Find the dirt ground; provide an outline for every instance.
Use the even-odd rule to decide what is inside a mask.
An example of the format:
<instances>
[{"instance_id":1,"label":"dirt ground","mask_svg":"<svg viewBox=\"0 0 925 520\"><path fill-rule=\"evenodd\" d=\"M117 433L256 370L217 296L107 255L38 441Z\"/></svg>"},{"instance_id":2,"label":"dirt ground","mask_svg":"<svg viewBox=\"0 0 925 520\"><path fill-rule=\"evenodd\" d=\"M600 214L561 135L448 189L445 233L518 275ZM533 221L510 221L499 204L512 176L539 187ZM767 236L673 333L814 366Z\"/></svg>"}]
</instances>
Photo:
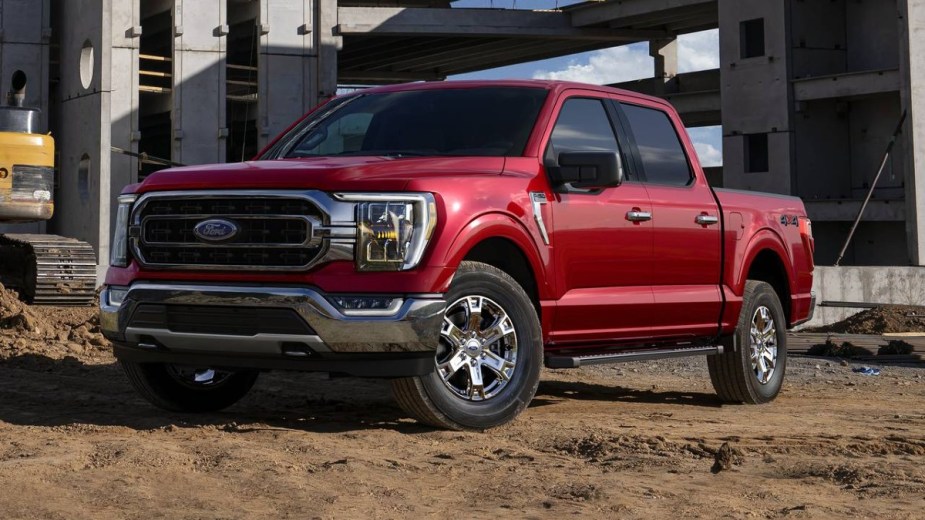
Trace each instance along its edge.
<instances>
[{"instance_id":1,"label":"dirt ground","mask_svg":"<svg viewBox=\"0 0 925 520\"><path fill-rule=\"evenodd\" d=\"M888 305L862 311L853 315L842 321L829 325L808 329L804 332L823 333L854 334L862 334L866 335L890 333L925 332L925 307L917 306Z\"/></svg>"},{"instance_id":2,"label":"dirt ground","mask_svg":"<svg viewBox=\"0 0 925 520\"><path fill-rule=\"evenodd\" d=\"M922 518L925 496L925 368L884 367L880 377L858 376L837 360L791 359L785 390L775 403L761 407L720 405L712 393L703 359L638 363L560 372L546 371L532 406L514 424L482 434L438 431L417 425L396 408L385 382L284 373L264 374L249 397L223 413L193 416L161 412L135 396L104 344L89 310L41 308L15 310L5 301L0 332L0 518L98 519L103 518L410 518L414 517L527 518Z\"/></svg>"}]
</instances>

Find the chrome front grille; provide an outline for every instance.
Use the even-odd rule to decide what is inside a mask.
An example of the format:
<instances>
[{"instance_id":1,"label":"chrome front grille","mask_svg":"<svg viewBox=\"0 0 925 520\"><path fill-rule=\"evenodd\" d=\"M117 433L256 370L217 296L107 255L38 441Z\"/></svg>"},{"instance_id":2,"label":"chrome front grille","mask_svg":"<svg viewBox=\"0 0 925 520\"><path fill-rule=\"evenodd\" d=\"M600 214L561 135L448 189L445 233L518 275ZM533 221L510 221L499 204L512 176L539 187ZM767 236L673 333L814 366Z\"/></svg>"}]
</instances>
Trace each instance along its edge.
<instances>
[{"instance_id":1,"label":"chrome front grille","mask_svg":"<svg viewBox=\"0 0 925 520\"><path fill-rule=\"evenodd\" d=\"M131 234L134 258L145 267L160 268L234 270L242 269L261 270L305 270L324 259L351 258L356 224L343 218L351 218L353 209L318 192L165 192L141 196L133 209ZM232 225L235 231L228 239L205 239L196 231L197 225L217 219Z\"/></svg>"}]
</instances>

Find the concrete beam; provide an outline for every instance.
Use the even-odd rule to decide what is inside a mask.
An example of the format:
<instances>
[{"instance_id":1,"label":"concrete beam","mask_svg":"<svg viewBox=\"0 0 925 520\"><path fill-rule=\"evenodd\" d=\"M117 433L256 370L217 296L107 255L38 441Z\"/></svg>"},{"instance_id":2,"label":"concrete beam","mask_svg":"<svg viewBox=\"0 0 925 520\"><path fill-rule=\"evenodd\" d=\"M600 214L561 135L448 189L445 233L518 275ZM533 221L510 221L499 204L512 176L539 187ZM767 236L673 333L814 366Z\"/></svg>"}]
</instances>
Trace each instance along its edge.
<instances>
[{"instance_id":1,"label":"concrete beam","mask_svg":"<svg viewBox=\"0 0 925 520\"><path fill-rule=\"evenodd\" d=\"M639 41L652 36L652 31L644 31L578 28L572 25L570 16L566 13L556 12L512 10L404 8L339 7L338 12L338 22L334 33L341 36L358 35L402 36L452 36L469 38L480 37L531 38L546 40L557 39L601 41Z\"/></svg>"},{"instance_id":2,"label":"concrete beam","mask_svg":"<svg viewBox=\"0 0 925 520\"><path fill-rule=\"evenodd\" d=\"M720 91L705 91L701 92L690 92L673 94L669 94L663 97L671 103L680 114L713 112L718 115L721 111L721 96ZM720 124L721 120L717 120L716 125Z\"/></svg>"},{"instance_id":3,"label":"concrete beam","mask_svg":"<svg viewBox=\"0 0 925 520\"><path fill-rule=\"evenodd\" d=\"M603 2L591 5L577 7L569 11L574 27L583 27L611 23L619 19L646 18L664 24L671 11L681 10L690 13L717 13L717 0L623 0L618 2Z\"/></svg>"},{"instance_id":4,"label":"concrete beam","mask_svg":"<svg viewBox=\"0 0 925 520\"><path fill-rule=\"evenodd\" d=\"M863 201L859 200L804 200L807 212L811 220L821 222L853 222L857 216ZM904 200L871 200L865 210L862 220L864 222L904 222L906 217L905 204Z\"/></svg>"},{"instance_id":5,"label":"concrete beam","mask_svg":"<svg viewBox=\"0 0 925 520\"><path fill-rule=\"evenodd\" d=\"M438 73L429 73L424 71L418 72L369 71L354 71L348 70L339 72L338 79L340 83L379 84L400 83L418 81L437 81L444 80L446 76Z\"/></svg>"},{"instance_id":6,"label":"concrete beam","mask_svg":"<svg viewBox=\"0 0 925 520\"><path fill-rule=\"evenodd\" d=\"M807 101L838 98L845 98L900 91L902 84L899 69L829 75L795 80L793 82L795 101Z\"/></svg>"}]
</instances>

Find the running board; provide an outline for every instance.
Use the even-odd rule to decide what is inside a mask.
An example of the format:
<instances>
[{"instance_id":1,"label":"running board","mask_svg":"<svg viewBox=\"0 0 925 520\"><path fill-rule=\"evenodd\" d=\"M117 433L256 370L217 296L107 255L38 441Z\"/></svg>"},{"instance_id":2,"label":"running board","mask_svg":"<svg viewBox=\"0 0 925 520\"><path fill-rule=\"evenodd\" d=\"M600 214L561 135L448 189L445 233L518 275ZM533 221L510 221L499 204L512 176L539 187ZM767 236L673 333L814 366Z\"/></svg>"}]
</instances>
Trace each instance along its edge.
<instances>
[{"instance_id":1,"label":"running board","mask_svg":"<svg viewBox=\"0 0 925 520\"><path fill-rule=\"evenodd\" d=\"M607 354L580 356L547 356L545 365L548 369L563 369L578 368L584 366L625 362L651 360L692 356L723 354L723 346L697 347L619 352Z\"/></svg>"}]
</instances>

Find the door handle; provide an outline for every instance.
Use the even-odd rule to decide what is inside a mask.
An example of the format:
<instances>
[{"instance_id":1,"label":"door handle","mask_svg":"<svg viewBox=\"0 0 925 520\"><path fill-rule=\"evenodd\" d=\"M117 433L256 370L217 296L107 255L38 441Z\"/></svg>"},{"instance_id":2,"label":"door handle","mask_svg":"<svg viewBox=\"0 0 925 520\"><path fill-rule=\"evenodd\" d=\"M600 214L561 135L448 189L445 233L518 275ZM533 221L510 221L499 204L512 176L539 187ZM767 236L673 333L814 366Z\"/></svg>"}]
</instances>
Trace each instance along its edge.
<instances>
[{"instance_id":1,"label":"door handle","mask_svg":"<svg viewBox=\"0 0 925 520\"><path fill-rule=\"evenodd\" d=\"M644 222L649 221L653 218L651 212L648 212L633 210L626 212L626 219L631 222Z\"/></svg>"},{"instance_id":2,"label":"door handle","mask_svg":"<svg viewBox=\"0 0 925 520\"><path fill-rule=\"evenodd\" d=\"M696 224L704 226L714 225L718 223L720 219L716 216L712 215L700 214L695 219Z\"/></svg>"}]
</instances>

